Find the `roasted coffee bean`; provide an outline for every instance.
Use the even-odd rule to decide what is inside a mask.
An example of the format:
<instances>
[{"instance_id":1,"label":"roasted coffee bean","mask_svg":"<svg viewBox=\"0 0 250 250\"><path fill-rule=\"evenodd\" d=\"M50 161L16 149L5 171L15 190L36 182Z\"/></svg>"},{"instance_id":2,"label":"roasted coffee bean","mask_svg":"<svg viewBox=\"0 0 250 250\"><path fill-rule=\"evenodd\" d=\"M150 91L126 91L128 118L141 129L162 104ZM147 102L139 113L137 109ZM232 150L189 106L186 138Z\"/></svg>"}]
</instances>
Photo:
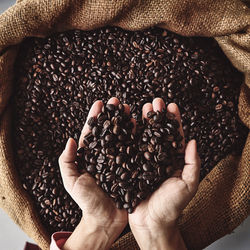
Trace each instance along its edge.
<instances>
[{"instance_id":1,"label":"roasted coffee bean","mask_svg":"<svg viewBox=\"0 0 250 250\"><path fill-rule=\"evenodd\" d=\"M157 172L158 176L164 176L165 174L165 168L161 166L158 166L157 168Z\"/></svg>"},{"instance_id":2,"label":"roasted coffee bean","mask_svg":"<svg viewBox=\"0 0 250 250\"><path fill-rule=\"evenodd\" d=\"M142 166L144 171L150 171L151 169L151 168L150 164L144 163L143 166Z\"/></svg>"},{"instance_id":3,"label":"roasted coffee bean","mask_svg":"<svg viewBox=\"0 0 250 250\"><path fill-rule=\"evenodd\" d=\"M124 203L123 206L124 209L129 209L130 207L130 205L128 203Z\"/></svg>"},{"instance_id":4,"label":"roasted coffee bean","mask_svg":"<svg viewBox=\"0 0 250 250\"><path fill-rule=\"evenodd\" d=\"M112 182L115 178L114 174L108 173L106 173L106 181L108 182Z\"/></svg>"},{"instance_id":5,"label":"roasted coffee bean","mask_svg":"<svg viewBox=\"0 0 250 250\"><path fill-rule=\"evenodd\" d=\"M96 124L96 118L94 117L90 117L87 123L91 128Z\"/></svg>"},{"instance_id":6,"label":"roasted coffee bean","mask_svg":"<svg viewBox=\"0 0 250 250\"><path fill-rule=\"evenodd\" d=\"M100 180L101 182L105 182L106 179L104 174L100 174Z\"/></svg>"},{"instance_id":7,"label":"roasted coffee bean","mask_svg":"<svg viewBox=\"0 0 250 250\"><path fill-rule=\"evenodd\" d=\"M86 169L87 171L91 173L95 173L96 169L95 165L91 165L93 164L89 165L88 165Z\"/></svg>"},{"instance_id":8,"label":"roasted coffee bean","mask_svg":"<svg viewBox=\"0 0 250 250\"><path fill-rule=\"evenodd\" d=\"M147 148L149 152L149 153L153 153L155 150L155 149L153 145L149 143L148 146L148 148Z\"/></svg>"},{"instance_id":9,"label":"roasted coffee bean","mask_svg":"<svg viewBox=\"0 0 250 250\"><path fill-rule=\"evenodd\" d=\"M129 191L128 190L125 194L124 198L126 203L130 203L131 201L131 197L132 199L131 194L131 192Z\"/></svg>"},{"instance_id":10,"label":"roasted coffee bean","mask_svg":"<svg viewBox=\"0 0 250 250\"><path fill-rule=\"evenodd\" d=\"M100 131L99 127L96 126L92 128L92 132L93 136L98 136L100 132Z\"/></svg>"},{"instance_id":11,"label":"roasted coffee bean","mask_svg":"<svg viewBox=\"0 0 250 250\"><path fill-rule=\"evenodd\" d=\"M94 141L92 142L88 145L89 149L94 149L97 145L97 141Z\"/></svg>"},{"instance_id":12,"label":"roasted coffee bean","mask_svg":"<svg viewBox=\"0 0 250 250\"><path fill-rule=\"evenodd\" d=\"M146 180L152 181L155 177L155 174L152 172L144 172L142 176L143 179Z\"/></svg>"},{"instance_id":13,"label":"roasted coffee bean","mask_svg":"<svg viewBox=\"0 0 250 250\"><path fill-rule=\"evenodd\" d=\"M122 173L120 177L122 181L123 180L127 180L129 176L130 175L126 172L125 172L123 173Z\"/></svg>"},{"instance_id":14,"label":"roasted coffee bean","mask_svg":"<svg viewBox=\"0 0 250 250\"><path fill-rule=\"evenodd\" d=\"M111 111L115 111L116 110L115 105L111 104L107 104L106 106L107 110Z\"/></svg>"},{"instance_id":15,"label":"roasted coffee bean","mask_svg":"<svg viewBox=\"0 0 250 250\"><path fill-rule=\"evenodd\" d=\"M152 156L149 152L145 152L144 155L144 156L146 160L150 160Z\"/></svg>"},{"instance_id":16,"label":"roasted coffee bean","mask_svg":"<svg viewBox=\"0 0 250 250\"><path fill-rule=\"evenodd\" d=\"M118 167L115 172L115 173L117 176L121 176L121 175L124 171L122 167Z\"/></svg>"},{"instance_id":17,"label":"roasted coffee bean","mask_svg":"<svg viewBox=\"0 0 250 250\"><path fill-rule=\"evenodd\" d=\"M119 126L115 125L113 129L113 134L117 135L121 133L121 128Z\"/></svg>"},{"instance_id":18,"label":"roasted coffee bean","mask_svg":"<svg viewBox=\"0 0 250 250\"><path fill-rule=\"evenodd\" d=\"M123 196L124 194L123 195L124 191L125 187L126 188L128 184L124 181L121 181L118 183L119 187L123 188L121 189L120 190Z\"/></svg>"},{"instance_id":19,"label":"roasted coffee bean","mask_svg":"<svg viewBox=\"0 0 250 250\"><path fill-rule=\"evenodd\" d=\"M157 156L157 160L160 162L162 162L166 161L167 157L168 158L167 154L162 152L163 153L159 153Z\"/></svg>"},{"instance_id":20,"label":"roasted coffee bean","mask_svg":"<svg viewBox=\"0 0 250 250\"><path fill-rule=\"evenodd\" d=\"M127 156L128 155L134 154L133 153L133 147L132 146L128 146L126 149Z\"/></svg>"},{"instance_id":21,"label":"roasted coffee bean","mask_svg":"<svg viewBox=\"0 0 250 250\"><path fill-rule=\"evenodd\" d=\"M142 200L146 198L147 194L144 192L139 192L138 194L137 192L137 197Z\"/></svg>"},{"instance_id":22,"label":"roasted coffee bean","mask_svg":"<svg viewBox=\"0 0 250 250\"><path fill-rule=\"evenodd\" d=\"M134 179L138 176L139 172L140 171L134 170L136 171L132 172L131 178Z\"/></svg>"},{"instance_id":23,"label":"roasted coffee bean","mask_svg":"<svg viewBox=\"0 0 250 250\"><path fill-rule=\"evenodd\" d=\"M102 171L103 167L103 164L98 164L97 163L96 168L98 171ZM88 171L88 170L87 169L87 171Z\"/></svg>"},{"instance_id":24,"label":"roasted coffee bean","mask_svg":"<svg viewBox=\"0 0 250 250\"><path fill-rule=\"evenodd\" d=\"M132 213L134 209L131 207L130 206L127 210L130 215Z\"/></svg>"},{"instance_id":25,"label":"roasted coffee bean","mask_svg":"<svg viewBox=\"0 0 250 250\"><path fill-rule=\"evenodd\" d=\"M142 120L141 110L145 103L152 102L155 97L162 97L166 105L174 101L179 107L186 141L196 139L201 162L201 180L227 153L240 154L249 131L240 121L237 108L240 84L243 80L242 75L233 68L214 40L207 38L182 37L169 31L156 28L133 32L114 27L105 27L94 31L83 31L77 30L54 34L46 38L31 38L24 40L14 68L16 77L13 92L13 141L15 156L15 163L23 185L36 204L45 227L52 233L61 230L73 231L81 217L81 211L63 188L58 165L58 159L65 146L67 140L70 136L77 141L92 104L97 100L107 101L112 96L118 97L120 102L129 104L132 117L137 120L137 131L142 130L150 124L150 128L145 134L148 139L141 148L139 137L135 135L135 144L129 152L122 152L128 155L121 168L131 171L128 187L139 188L138 180L142 175L144 160L144 152L149 152L152 156L148 162L158 176L158 166L154 164L160 151L172 155L173 148L171 142L177 142L176 152L181 146L180 136L176 132L177 122L170 122L176 118L170 113L166 112L167 122L160 124L153 119L155 112L146 115L150 122ZM114 124L128 130L133 127L128 122L128 118L112 117L116 112L111 105L109 115L96 118L89 125L90 129L99 124L103 126L99 136L103 138L96 143L92 134L83 140L84 145L92 147L94 158L86 151L81 153L84 161L93 162L97 162L99 154L106 154L106 148L116 148L106 156L102 167L96 163L95 167L99 174L110 171L114 174L116 169L115 157L119 154L116 145L121 142L127 148L130 144L130 132L115 136L108 144L104 137L113 133ZM59 219L65 218L64 222L55 220L55 213L41 206L49 196ZM142 156L135 158L134 147L141 149ZM52 190L59 186L59 194L53 194ZM123 189L123 199L117 198L122 207L125 193ZM165 167L172 164L171 159L167 158ZM134 180L132 178L134 171L139 171ZM124 112L124 108L122 104L117 109ZM42 177L35 185L36 176ZM166 126L166 123L171 123L172 127ZM158 182L156 177L151 183ZM163 162L158 162L162 169ZM165 143L166 137L170 143ZM108 112L107 107L102 110Z\"/></svg>"},{"instance_id":26,"label":"roasted coffee bean","mask_svg":"<svg viewBox=\"0 0 250 250\"><path fill-rule=\"evenodd\" d=\"M118 183L117 182L115 183L111 186L111 192L116 193L119 189Z\"/></svg>"},{"instance_id":27,"label":"roasted coffee bean","mask_svg":"<svg viewBox=\"0 0 250 250\"><path fill-rule=\"evenodd\" d=\"M123 158L121 154L120 153L117 157L116 155L116 163L117 165L121 165L123 162Z\"/></svg>"},{"instance_id":28,"label":"roasted coffee bean","mask_svg":"<svg viewBox=\"0 0 250 250\"><path fill-rule=\"evenodd\" d=\"M105 130L109 128L111 124L110 120L106 120L103 125L103 127Z\"/></svg>"},{"instance_id":29,"label":"roasted coffee bean","mask_svg":"<svg viewBox=\"0 0 250 250\"><path fill-rule=\"evenodd\" d=\"M101 164L105 162L105 156L100 154L97 159L97 163Z\"/></svg>"},{"instance_id":30,"label":"roasted coffee bean","mask_svg":"<svg viewBox=\"0 0 250 250\"><path fill-rule=\"evenodd\" d=\"M149 111L147 114L148 119L149 118L153 118L153 117L155 114L155 112L153 111Z\"/></svg>"},{"instance_id":31,"label":"roasted coffee bean","mask_svg":"<svg viewBox=\"0 0 250 250\"><path fill-rule=\"evenodd\" d=\"M109 134L105 136L105 141L110 142L112 142L114 140L114 136L111 134Z\"/></svg>"}]
</instances>

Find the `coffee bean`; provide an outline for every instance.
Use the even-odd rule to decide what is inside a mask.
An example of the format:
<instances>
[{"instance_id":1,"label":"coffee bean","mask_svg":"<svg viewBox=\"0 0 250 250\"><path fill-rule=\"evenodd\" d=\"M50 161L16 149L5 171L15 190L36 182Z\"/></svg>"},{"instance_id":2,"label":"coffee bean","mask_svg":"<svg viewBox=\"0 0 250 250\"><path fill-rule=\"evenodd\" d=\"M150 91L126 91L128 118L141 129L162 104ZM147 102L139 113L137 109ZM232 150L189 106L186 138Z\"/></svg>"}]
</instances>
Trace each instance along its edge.
<instances>
[{"instance_id":1,"label":"coffee bean","mask_svg":"<svg viewBox=\"0 0 250 250\"><path fill-rule=\"evenodd\" d=\"M149 152L145 152L144 155L144 156L146 160L150 160L152 156L151 155Z\"/></svg>"},{"instance_id":2,"label":"coffee bean","mask_svg":"<svg viewBox=\"0 0 250 250\"><path fill-rule=\"evenodd\" d=\"M159 153L157 156L157 160L160 162L165 162L168 157L167 154L162 152L163 153Z\"/></svg>"},{"instance_id":3,"label":"coffee bean","mask_svg":"<svg viewBox=\"0 0 250 250\"><path fill-rule=\"evenodd\" d=\"M118 191L119 187L117 182L115 183L111 186L111 192L116 193Z\"/></svg>"},{"instance_id":4,"label":"coffee bean","mask_svg":"<svg viewBox=\"0 0 250 250\"><path fill-rule=\"evenodd\" d=\"M117 135L120 134L121 130L121 128L119 126L115 125L113 129L113 134Z\"/></svg>"},{"instance_id":5,"label":"coffee bean","mask_svg":"<svg viewBox=\"0 0 250 250\"><path fill-rule=\"evenodd\" d=\"M137 192L137 197L142 200L146 198L147 194L144 192L139 192L138 194Z\"/></svg>"},{"instance_id":6,"label":"coffee bean","mask_svg":"<svg viewBox=\"0 0 250 250\"><path fill-rule=\"evenodd\" d=\"M176 149L178 146L176 142L174 140L172 143L172 147Z\"/></svg>"},{"instance_id":7,"label":"coffee bean","mask_svg":"<svg viewBox=\"0 0 250 250\"><path fill-rule=\"evenodd\" d=\"M151 166L149 164L145 163L144 162L143 166L142 166L144 171L150 171L151 170Z\"/></svg>"},{"instance_id":8,"label":"coffee bean","mask_svg":"<svg viewBox=\"0 0 250 250\"><path fill-rule=\"evenodd\" d=\"M92 128L92 133L94 137L95 135L95 137L99 135L100 131L99 127L96 126Z\"/></svg>"},{"instance_id":9,"label":"coffee bean","mask_svg":"<svg viewBox=\"0 0 250 250\"><path fill-rule=\"evenodd\" d=\"M104 174L100 174L100 180L101 182L105 182L106 179Z\"/></svg>"},{"instance_id":10,"label":"coffee bean","mask_svg":"<svg viewBox=\"0 0 250 250\"><path fill-rule=\"evenodd\" d=\"M114 136L111 134L109 134L105 136L105 141L110 142L112 142L114 140Z\"/></svg>"},{"instance_id":11,"label":"coffee bean","mask_svg":"<svg viewBox=\"0 0 250 250\"><path fill-rule=\"evenodd\" d=\"M117 156L116 157L116 163L117 165L121 165L123 162L123 158L121 154Z\"/></svg>"},{"instance_id":12,"label":"coffee bean","mask_svg":"<svg viewBox=\"0 0 250 250\"><path fill-rule=\"evenodd\" d=\"M131 191L130 193L129 191L125 193L125 197L124 198L126 203L130 203L132 197L131 196Z\"/></svg>"},{"instance_id":13,"label":"coffee bean","mask_svg":"<svg viewBox=\"0 0 250 250\"><path fill-rule=\"evenodd\" d=\"M88 145L89 149L92 149L96 147L97 143L97 141L94 141L92 142Z\"/></svg>"},{"instance_id":14,"label":"coffee bean","mask_svg":"<svg viewBox=\"0 0 250 250\"><path fill-rule=\"evenodd\" d=\"M94 117L90 117L87 123L91 128L96 124L96 118Z\"/></svg>"},{"instance_id":15,"label":"coffee bean","mask_svg":"<svg viewBox=\"0 0 250 250\"><path fill-rule=\"evenodd\" d=\"M130 207L130 205L128 203L124 203L123 206L124 209L129 209Z\"/></svg>"},{"instance_id":16,"label":"coffee bean","mask_svg":"<svg viewBox=\"0 0 250 250\"><path fill-rule=\"evenodd\" d=\"M215 107L216 112L217 111L221 111L222 109L222 104L217 104Z\"/></svg>"},{"instance_id":17,"label":"coffee bean","mask_svg":"<svg viewBox=\"0 0 250 250\"><path fill-rule=\"evenodd\" d=\"M133 208L129 207L127 210L130 215L133 211Z\"/></svg>"},{"instance_id":18,"label":"coffee bean","mask_svg":"<svg viewBox=\"0 0 250 250\"><path fill-rule=\"evenodd\" d=\"M89 165L88 165L86 169L87 171L91 173L95 173L96 169L95 165L91 165L93 164Z\"/></svg>"},{"instance_id":19,"label":"coffee bean","mask_svg":"<svg viewBox=\"0 0 250 250\"><path fill-rule=\"evenodd\" d=\"M112 182L115 178L114 174L108 173L106 173L106 181L108 182Z\"/></svg>"},{"instance_id":20,"label":"coffee bean","mask_svg":"<svg viewBox=\"0 0 250 250\"><path fill-rule=\"evenodd\" d=\"M109 128L111 124L110 120L106 120L103 125L104 130L105 129L108 129Z\"/></svg>"},{"instance_id":21,"label":"coffee bean","mask_svg":"<svg viewBox=\"0 0 250 250\"><path fill-rule=\"evenodd\" d=\"M115 172L116 175L119 176L124 172L122 171L124 171L122 167L118 167Z\"/></svg>"},{"instance_id":22,"label":"coffee bean","mask_svg":"<svg viewBox=\"0 0 250 250\"><path fill-rule=\"evenodd\" d=\"M129 173L125 172L123 173L122 173L120 177L122 181L123 180L127 180L128 178L128 174Z\"/></svg>"},{"instance_id":23,"label":"coffee bean","mask_svg":"<svg viewBox=\"0 0 250 250\"><path fill-rule=\"evenodd\" d=\"M127 188L127 184L128 185L125 181L120 181L118 184L118 186L122 188L123 189L120 189L121 196L122 195L124 195L124 189Z\"/></svg>"},{"instance_id":24,"label":"coffee bean","mask_svg":"<svg viewBox=\"0 0 250 250\"><path fill-rule=\"evenodd\" d=\"M127 156L128 155L132 155L133 154L133 150L132 146L128 146L126 149Z\"/></svg>"},{"instance_id":25,"label":"coffee bean","mask_svg":"<svg viewBox=\"0 0 250 250\"><path fill-rule=\"evenodd\" d=\"M155 112L153 111L149 111L147 114L148 119L149 118L153 118L153 117L155 114Z\"/></svg>"}]
</instances>

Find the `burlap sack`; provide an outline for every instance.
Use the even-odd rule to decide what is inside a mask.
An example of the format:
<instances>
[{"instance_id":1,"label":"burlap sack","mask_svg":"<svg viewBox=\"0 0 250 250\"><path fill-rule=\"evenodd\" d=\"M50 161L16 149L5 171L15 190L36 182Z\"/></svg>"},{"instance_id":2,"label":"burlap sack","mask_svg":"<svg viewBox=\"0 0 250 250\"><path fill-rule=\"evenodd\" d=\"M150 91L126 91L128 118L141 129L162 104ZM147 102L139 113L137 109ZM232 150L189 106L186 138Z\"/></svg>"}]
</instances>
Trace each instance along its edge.
<instances>
[{"instance_id":1,"label":"burlap sack","mask_svg":"<svg viewBox=\"0 0 250 250\"><path fill-rule=\"evenodd\" d=\"M31 201L23 189L18 178L13 161L13 156L11 142L11 108L8 104L12 93L13 77L13 66L19 45L26 36L46 36L51 33L71 29L93 29L107 24L119 26L125 29L133 30L140 29L155 25L159 25L182 35L191 36L208 36L215 37L219 44L234 66L245 74L245 82L241 90L239 104L239 115L246 126L250 127L249 113L250 101L250 14L247 4L237 0L227 0L221 1L205 0L201 1L197 0L146 0L142 1L124 0L84 0L19 0L16 4L0 16L0 157L0 205L20 227L44 249L48 249L50 239L46 230L42 225ZM249 135L241 157L234 157L230 155L220 162L202 182L196 195L184 211L180 219L180 227L185 241L189 249L202 249L217 239L231 232L249 215L249 159L250 139ZM139 248L130 232L114 244L112 249L134 249Z\"/></svg>"}]
</instances>

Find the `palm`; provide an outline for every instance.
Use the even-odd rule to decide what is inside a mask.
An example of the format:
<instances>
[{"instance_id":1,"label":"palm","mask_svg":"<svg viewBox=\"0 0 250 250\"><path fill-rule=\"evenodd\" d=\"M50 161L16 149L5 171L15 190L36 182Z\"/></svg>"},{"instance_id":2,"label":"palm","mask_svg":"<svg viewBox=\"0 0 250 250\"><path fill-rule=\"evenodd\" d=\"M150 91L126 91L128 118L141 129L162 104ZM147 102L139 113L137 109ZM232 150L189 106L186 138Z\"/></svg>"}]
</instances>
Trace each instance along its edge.
<instances>
[{"instance_id":1,"label":"palm","mask_svg":"<svg viewBox=\"0 0 250 250\"><path fill-rule=\"evenodd\" d=\"M90 216L96 219L102 225L108 225L108 223L112 221L113 224L122 224L127 223L127 212L124 210L120 210L116 208L114 202L102 191L100 187L97 186L93 178L89 174L85 173L85 174L79 176L76 180L72 188L71 194L73 198L79 205L83 212L83 216Z\"/></svg>"},{"instance_id":2,"label":"palm","mask_svg":"<svg viewBox=\"0 0 250 250\"><path fill-rule=\"evenodd\" d=\"M77 170L75 163L77 151L77 147L76 142L70 138L63 153L59 159L59 163L64 184L65 188L82 210L84 218L93 218L102 228L104 224L107 227L111 224L118 227L125 227L128 221L127 216L127 212L124 210L117 209L114 202L102 190L95 182L94 178L89 175L88 173L80 174ZM104 104L100 101L96 101L93 105L89 113L87 120L90 118L88 117L97 116L101 111ZM79 147L84 147L83 142L83 137L90 132L89 126L85 122L79 141ZM114 98L111 98L108 103L118 105L119 103L118 99ZM129 112L128 110L128 106L125 106L125 111Z\"/></svg>"},{"instance_id":3,"label":"palm","mask_svg":"<svg viewBox=\"0 0 250 250\"><path fill-rule=\"evenodd\" d=\"M129 221L134 225L138 226L142 226L146 224L150 221L158 221L173 222L178 218L179 214L187 204L190 199L191 194L189 192L186 184L181 178L177 177L172 177L167 180L146 200L140 203L139 205L133 213L129 215Z\"/></svg>"},{"instance_id":4,"label":"palm","mask_svg":"<svg viewBox=\"0 0 250 250\"><path fill-rule=\"evenodd\" d=\"M186 206L193 196L196 191L198 184L199 168L199 164L196 164L197 159L196 150L196 145L194 141L190 141L187 146L185 154L185 161L187 165L184 166L183 172L179 171L175 172L173 176L162 183L160 187L146 200L140 203L132 214L129 215L129 220L130 226L141 228L147 225L155 225L163 223L161 222L170 223L175 222L181 212ZM162 99L156 98L151 105L151 103L145 104L143 108L143 118L147 118L147 113L152 110L156 111L165 109L165 105ZM177 120L179 121L180 125L179 131L183 138L182 144L184 145L184 134L181 124L180 114L177 105L171 103L167 108L168 112L175 114ZM184 146L182 151L180 152L184 152Z\"/></svg>"}]
</instances>

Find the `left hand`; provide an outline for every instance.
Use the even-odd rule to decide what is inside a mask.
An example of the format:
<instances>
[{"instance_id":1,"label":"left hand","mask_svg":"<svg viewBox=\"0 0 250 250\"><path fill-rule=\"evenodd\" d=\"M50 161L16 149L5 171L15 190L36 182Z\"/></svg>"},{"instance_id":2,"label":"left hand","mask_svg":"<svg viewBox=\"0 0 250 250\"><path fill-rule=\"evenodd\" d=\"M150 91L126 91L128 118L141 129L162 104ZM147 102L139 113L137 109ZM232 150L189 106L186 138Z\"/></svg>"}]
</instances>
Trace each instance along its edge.
<instances>
[{"instance_id":1,"label":"left hand","mask_svg":"<svg viewBox=\"0 0 250 250\"><path fill-rule=\"evenodd\" d=\"M128 223L127 211L125 209L121 210L116 208L115 204L109 196L103 192L103 191L95 182L94 178L87 173L81 174L78 172L75 163L77 152L77 145L74 139L70 138L67 143L65 149L59 159L59 164L64 186L67 191L79 206L83 212L83 223L86 227L93 226L97 229L103 229L105 233L112 242L118 237ZM91 108L87 120L91 117L96 116L101 112L103 105L102 101L96 101ZM90 131L86 121L82 131L79 142L79 147L83 147L83 139ZM116 98L112 98L107 102L110 104L118 105L120 101ZM124 104L126 110L129 112L128 106Z\"/></svg>"}]
</instances>

